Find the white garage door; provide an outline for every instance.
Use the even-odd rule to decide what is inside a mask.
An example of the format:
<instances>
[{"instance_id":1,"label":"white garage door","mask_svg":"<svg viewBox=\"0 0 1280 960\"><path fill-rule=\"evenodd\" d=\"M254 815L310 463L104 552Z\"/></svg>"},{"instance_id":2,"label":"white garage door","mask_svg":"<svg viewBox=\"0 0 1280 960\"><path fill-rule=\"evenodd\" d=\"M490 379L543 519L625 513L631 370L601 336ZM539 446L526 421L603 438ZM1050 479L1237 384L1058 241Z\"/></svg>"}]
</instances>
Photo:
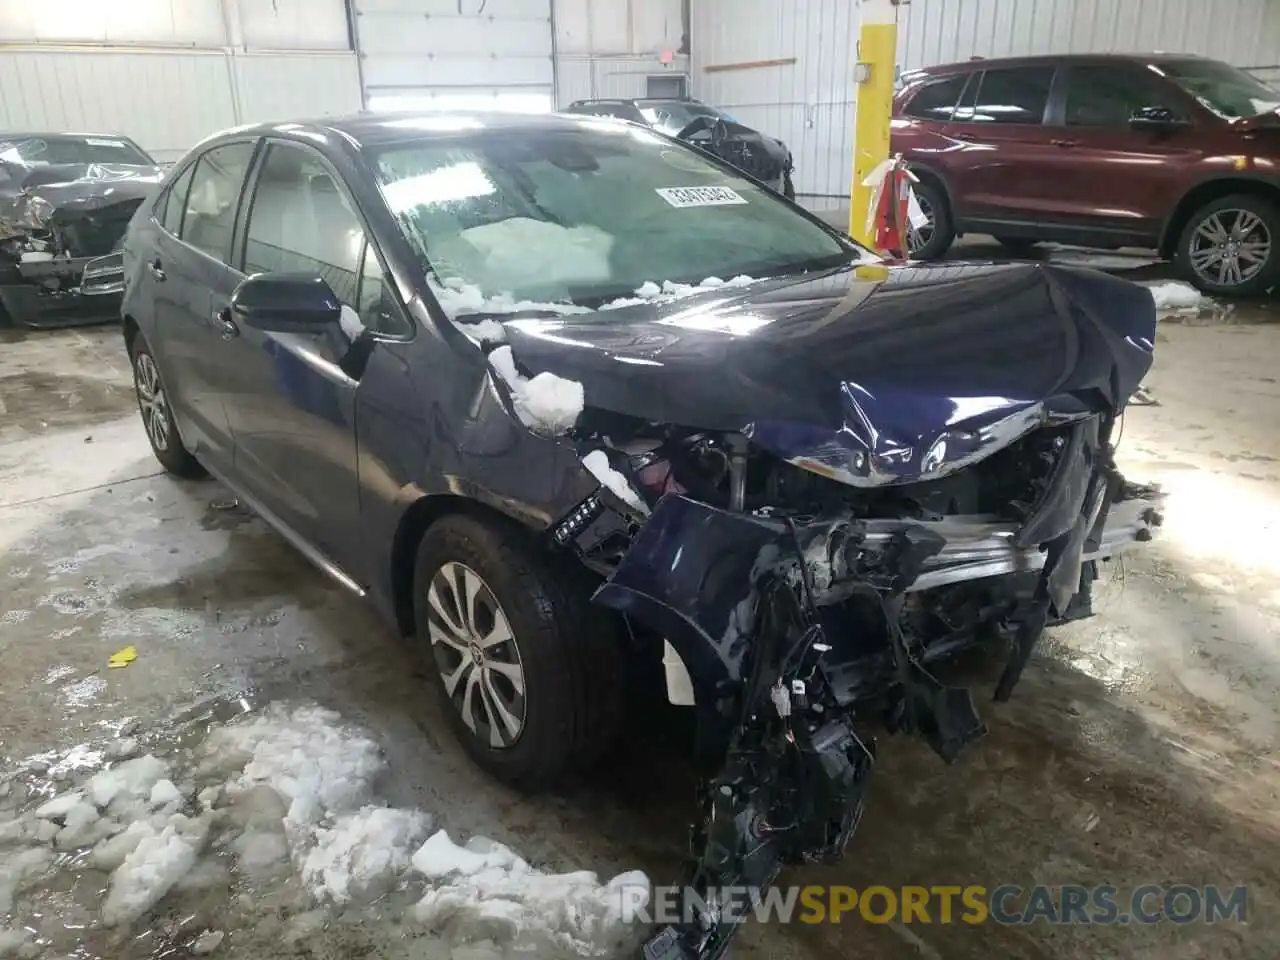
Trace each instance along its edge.
<instances>
[{"instance_id":1,"label":"white garage door","mask_svg":"<svg viewBox=\"0 0 1280 960\"><path fill-rule=\"evenodd\" d=\"M551 0L356 0L356 32L367 105L370 109L395 108L523 109L533 111L552 109L554 87Z\"/></svg>"}]
</instances>

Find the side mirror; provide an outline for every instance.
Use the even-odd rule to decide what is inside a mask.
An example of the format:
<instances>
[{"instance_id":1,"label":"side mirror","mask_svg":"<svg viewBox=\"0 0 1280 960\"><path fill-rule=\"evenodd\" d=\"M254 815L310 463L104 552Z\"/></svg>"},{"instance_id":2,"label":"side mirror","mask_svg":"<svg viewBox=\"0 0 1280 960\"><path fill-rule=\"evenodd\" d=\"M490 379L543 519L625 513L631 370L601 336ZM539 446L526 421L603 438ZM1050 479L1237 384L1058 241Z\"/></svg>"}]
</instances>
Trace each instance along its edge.
<instances>
[{"instance_id":1,"label":"side mirror","mask_svg":"<svg viewBox=\"0 0 1280 960\"><path fill-rule=\"evenodd\" d=\"M1188 125L1187 121L1180 119L1171 108L1161 106L1145 106L1136 110L1129 120L1130 127L1136 130L1169 130Z\"/></svg>"},{"instance_id":2,"label":"side mirror","mask_svg":"<svg viewBox=\"0 0 1280 960\"><path fill-rule=\"evenodd\" d=\"M231 297L232 314L247 326L264 331L296 333L316 333L338 324L341 313L341 302L324 279L311 273L262 273L248 278L237 286Z\"/></svg>"}]
</instances>

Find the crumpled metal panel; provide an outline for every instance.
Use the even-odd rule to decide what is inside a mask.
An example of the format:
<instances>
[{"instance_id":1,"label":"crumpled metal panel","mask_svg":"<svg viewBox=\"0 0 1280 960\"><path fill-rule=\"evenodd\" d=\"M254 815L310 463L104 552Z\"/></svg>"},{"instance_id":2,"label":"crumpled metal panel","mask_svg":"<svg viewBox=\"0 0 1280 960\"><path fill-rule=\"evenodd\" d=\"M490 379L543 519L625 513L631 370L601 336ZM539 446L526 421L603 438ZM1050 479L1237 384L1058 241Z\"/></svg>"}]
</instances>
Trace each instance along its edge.
<instances>
[{"instance_id":1,"label":"crumpled metal panel","mask_svg":"<svg viewBox=\"0 0 1280 960\"><path fill-rule=\"evenodd\" d=\"M1135 284L1087 270L1029 264L891 268L886 280L859 279L856 266L816 276L763 282L746 288L568 318L514 321L506 326L514 355L532 373L547 371L582 383L591 406L655 422L744 434L778 457L853 486L870 487L937 479L983 459L1042 424L1121 411L1151 366L1156 319L1150 294Z\"/></svg>"}]
</instances>

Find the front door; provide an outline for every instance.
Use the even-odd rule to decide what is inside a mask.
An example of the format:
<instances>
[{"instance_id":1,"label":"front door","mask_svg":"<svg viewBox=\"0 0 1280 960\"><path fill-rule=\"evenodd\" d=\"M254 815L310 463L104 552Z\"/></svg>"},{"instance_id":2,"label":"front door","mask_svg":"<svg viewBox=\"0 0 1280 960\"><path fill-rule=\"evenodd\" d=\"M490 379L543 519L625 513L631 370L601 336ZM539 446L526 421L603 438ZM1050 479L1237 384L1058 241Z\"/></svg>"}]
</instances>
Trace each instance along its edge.
<instances>
[{"instance_id":1,"label":"front door","mask_svg":"<svg viewBox=\"0 0 1280 960\"><path fill-rule=\"evenodd\" d=\"M1077 63L1065 69L1062 105L1051 111L1049 133L1059 149L1052 163L1052 177L1059 184L1064 203L1060 213L1068 222L1113 236L1117 243L1157 245L1164 220L1177 205L1187 182L1185 167L1200 156L1190 114L1177 91L1142 68L1127 64ZM1159 130L1131 128L1130 118L1143 107L1164 107L1181 125Z\"/></svg>"},{"instance_id":2,"label":"front door","mask_svg":"<svg viewBox=\"0 0 1280 960\"><path fill-rule=\"evenodd\" d=\"M1051 176L1049 162L1057 148L1050 144L1043 124L1055 72L1051 65L989 69L970 81L950 123L944 127L944 136L953 143L945 162L952 199L963 229L1001 233L1000 225L1025 226L1054 213L1059 206L1058 189Z\"/></svg>"},{"instance_id":3,"label":"front door","mask_svg":"<svg viewBox=\"0 0 1280 960\"><path fill-rule=\"evenodd\" d=\"M344 364L357 330L351 325L315 334L277 333L253 329L237 321L230 312L231 289L225 289L211 306L223 329L222 360L227 388L223 396L234 437L234 473L237 482L260 506L330 560L358 576L352 565L360 555L355 415L359 370ZM300 272L323 276L344 306L344 315L355 318L365 233L334 176L313 149L289 142L269 141L245 197L243 273Z\"/></svg>"}]
</instances>

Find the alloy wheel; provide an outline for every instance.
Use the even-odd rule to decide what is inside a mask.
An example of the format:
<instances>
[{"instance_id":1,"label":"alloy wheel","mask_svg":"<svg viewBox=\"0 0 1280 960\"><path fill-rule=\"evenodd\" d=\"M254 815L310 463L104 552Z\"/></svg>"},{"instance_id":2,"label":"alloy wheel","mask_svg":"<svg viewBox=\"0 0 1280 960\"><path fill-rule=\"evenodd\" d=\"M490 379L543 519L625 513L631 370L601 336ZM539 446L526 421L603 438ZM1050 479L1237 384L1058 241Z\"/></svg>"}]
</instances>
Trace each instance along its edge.
<instances>
[{"instance_id":1,"label":"alloy wheel","mask_svg":"<svg viewBox=\"0 0 1280 960\"><path fill-rule=\"evenodd\" d=\"M1272 239L1269 229L1261 217L1245 209L1225 209L1209 214L1196 227L1191 237L1188 256L1191 268L1202 280L1219 287L1230 287L1244 284L1265 268L1271 256Z\"/></svg>"},{"instance_id":2,"label":"alloy wheel","mask_svg":"<svg viewBox=\"0 0 1280 960\"><path fill-rule=\"evenodd\" d=\"M908 221L908 253L913 255L926 246L933 237L936 225L935 215L932 207L929 202L921 193L916 191L916 200L921 211L927 219L927 223L918 227Z\"/></svg>"},{"instance_id":3,"label":"alloy wheel","mask_svg":"<svg viewBox=\"0 0 1280 960\"><path fill-rule=\"evenodd\" d=\"M136 355L134 364L135 386L141 414L147 434L156 451L162 453L168 450L170 430L170 413L167 400L155 361L149 353L141 352Z\"/></svg>"},{"instance_id":4,"label":"alloy wheel","mask_svg":"<svg viewBox=\"0 0 1280 960\"><path fill-rule=\"evenodd\" d=\"M494 748L508 748L519 738L525 723L526 704L524 672L519 650L508 620L491 589L475 571L461 563L447 561L435 574L428 589L428 628L434 654L446 692L465 724L479 739Z\"/></svg>"}]
</instances>

